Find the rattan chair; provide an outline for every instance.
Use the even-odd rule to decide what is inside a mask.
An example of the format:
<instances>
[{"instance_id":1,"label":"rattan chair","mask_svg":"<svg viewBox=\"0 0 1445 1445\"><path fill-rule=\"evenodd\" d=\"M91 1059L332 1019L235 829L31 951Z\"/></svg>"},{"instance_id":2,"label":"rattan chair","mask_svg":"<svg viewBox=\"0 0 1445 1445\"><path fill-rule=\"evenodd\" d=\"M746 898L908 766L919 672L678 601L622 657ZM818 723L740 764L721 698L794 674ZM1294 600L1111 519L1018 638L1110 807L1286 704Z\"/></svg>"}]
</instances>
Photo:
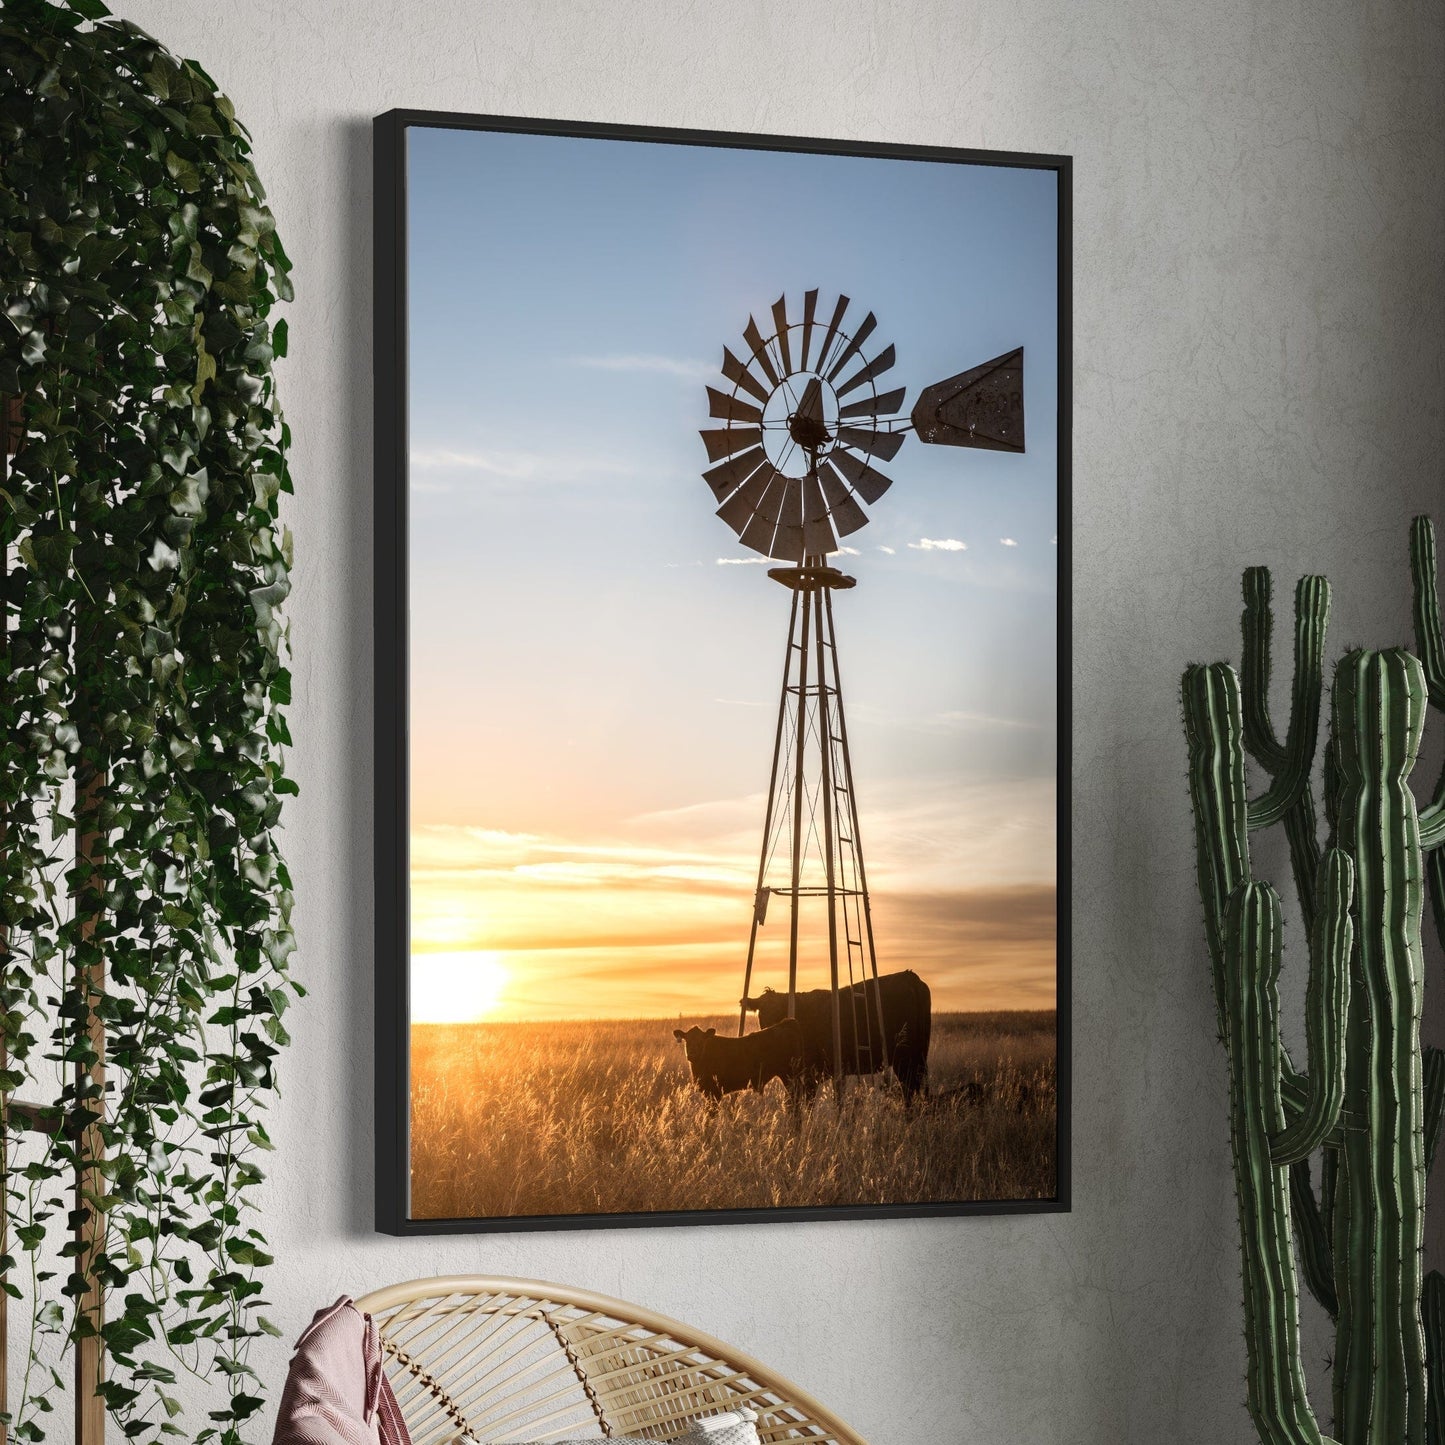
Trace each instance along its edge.
<instances>
[{"instance_id":1,"label":"rattan chair","mask_svg":"<svg viewBox=\"0 0 1445 1445\"><path fill-rule=\"evenodd\" d=\"M667 1439L700 1417L746 1406L757 1412L763 1442L813 1442L817 1445L866 1445L862 1438L796 1386L732 1347L674 1320L611 1297L541 1282L498 1277L464 1276L424 1279L383 1288L355 1301L378 1325L387 1371L415 1445L559 1439L582 1435Z\"/></svg>"}]
</instances>

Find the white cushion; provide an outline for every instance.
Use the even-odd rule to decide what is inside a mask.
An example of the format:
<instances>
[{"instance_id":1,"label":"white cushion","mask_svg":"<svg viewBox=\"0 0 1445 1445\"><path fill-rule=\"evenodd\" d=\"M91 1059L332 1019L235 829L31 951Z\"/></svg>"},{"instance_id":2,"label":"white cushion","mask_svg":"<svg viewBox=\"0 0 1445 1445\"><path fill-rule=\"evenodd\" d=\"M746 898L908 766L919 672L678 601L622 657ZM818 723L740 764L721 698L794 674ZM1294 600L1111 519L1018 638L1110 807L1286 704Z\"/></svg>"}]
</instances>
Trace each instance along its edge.
<instances>
[{"instance_id":1,"label":"white cushion","mask_svg":"<svg viewBox=\"0 0 1445 1445\"><path fill-rule=\"evenodd\" d=\"M752 1410L739 1410L696 1421L686 1434L676 1438L672 1445L760 1445L760 1438L755 1427L756 1415Z\"/></svg>"}]
</instances>

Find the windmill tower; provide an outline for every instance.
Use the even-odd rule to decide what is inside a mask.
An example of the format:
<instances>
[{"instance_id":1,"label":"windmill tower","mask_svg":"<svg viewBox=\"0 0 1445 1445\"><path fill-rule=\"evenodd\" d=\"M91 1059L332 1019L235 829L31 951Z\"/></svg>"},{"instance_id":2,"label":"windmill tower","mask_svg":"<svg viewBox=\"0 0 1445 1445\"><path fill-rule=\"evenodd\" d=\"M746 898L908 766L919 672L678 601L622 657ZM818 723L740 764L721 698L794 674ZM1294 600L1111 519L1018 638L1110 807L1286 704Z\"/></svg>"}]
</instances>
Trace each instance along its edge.
<instances>
[{"instance_id":1,"label":"windmill tower","mask_svg":"<svg viewBox=\"0 0 1445 1445\"><path fill-rule=\"evenodd\" d=\"M850 299L839 295L826 323L819 318L817 289L805 293L801 321L789 321L785 296L771 306L773 330L766 338L751 316L743 333L746 361L724 348L721 387L708 386L709 414L723 424L700 432L713 466L703 474L718 503L717 513L752 551L784 564L767 572L791 594L788 636L743 987L744 999L752 987L760 934L773 896L788 903L787 1014L796 1016L799 988L831 989L833 1075L840 1099L846 1074L870 1074L885 1066L887 1034L834 628L833 593L854 588L856 580L829 563L843 538L859 530L892 481L872 463L893 461L911 429L923 442L1015 452L1024 451L1022 347L925 389L907 420L901 416L905 387L880 393L878 381L897 361L893 344L870 352L877 321L870 311L851 333L845 326ZM814 966L800 983L800 970L814 954L827 970Z\"/></svg>"}]
</instances>

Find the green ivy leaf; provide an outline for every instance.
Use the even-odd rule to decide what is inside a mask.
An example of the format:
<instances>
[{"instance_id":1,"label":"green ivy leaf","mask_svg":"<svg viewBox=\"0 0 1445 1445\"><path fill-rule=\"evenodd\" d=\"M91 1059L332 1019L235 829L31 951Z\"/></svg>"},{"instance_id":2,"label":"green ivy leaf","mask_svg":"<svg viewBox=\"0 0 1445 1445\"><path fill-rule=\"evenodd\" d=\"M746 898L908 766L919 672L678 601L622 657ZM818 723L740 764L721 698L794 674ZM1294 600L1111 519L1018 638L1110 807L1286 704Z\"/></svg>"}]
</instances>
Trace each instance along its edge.
<instances>
[{"instance_id":1,"label":"green ivy leaf","mask_svg":"<svg viewBox=\"0 0 1445 1445\"><path fill-rule=\"evenodd\" d=\"M185 192L194 192L200 190L202 184L200 172L191 161L173 151L168 151L165 160L167 173L180 189Z\"/></svg>"}]
</instances>

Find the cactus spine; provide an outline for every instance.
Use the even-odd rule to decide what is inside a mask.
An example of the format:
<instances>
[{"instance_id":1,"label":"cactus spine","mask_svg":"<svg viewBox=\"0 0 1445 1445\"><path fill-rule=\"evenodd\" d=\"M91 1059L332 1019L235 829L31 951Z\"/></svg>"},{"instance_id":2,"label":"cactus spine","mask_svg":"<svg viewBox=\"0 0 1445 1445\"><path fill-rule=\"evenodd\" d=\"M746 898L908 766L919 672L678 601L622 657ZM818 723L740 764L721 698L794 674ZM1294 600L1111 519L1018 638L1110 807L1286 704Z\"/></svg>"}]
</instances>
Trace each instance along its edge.
<instances>
[{"instance_id":1,"label":"cactus spine","mask_svg":"<svg viewBox=\"0 0 1445 1445\"><path fill-rule=\"evenodd\" d=\"M1229 1066L1231 1139L1239 1210L1250 1414L1263 1445L1328 1445L1307 1396L1299 1336L1299 1276L1335 1321L1333 1428L1341 1445L1445 1445L1445 1278L1421 1273L1426 1178L1445 1107L1445 1057L1419 1043L1422 994L1421 919L1427 886L1437 927L1445 931L1445 771L1423 809L1410 786L1429 705L1445 711L1445 662L1431 522L1417 517L1410 533L1417 657L1402 650L1350 651L1335 667L1324 769L1328 846L1322 846L1311 779L1317 749L1330 592L1325 578L1305 577L1297 586L1290 723L1281 743L1269 717L1271 575L1261 567L1244 573L1243 680L1225 663L1192 666L1183 674L1182 697L1197 845L1197 868L1221 1034ZM1284 827L1308 942L1305 1071L1297 1072L1281 1041L1277 983L1282 959L1280 899L1272 887L1252 874L1248 834L1277 823ZM1246 752L1266 775L1263 790L1251 801L1246 790ZM1310 1165L1316 1153L1322 1166L1316 1195Z\"/></svg>"}]
</instances>

